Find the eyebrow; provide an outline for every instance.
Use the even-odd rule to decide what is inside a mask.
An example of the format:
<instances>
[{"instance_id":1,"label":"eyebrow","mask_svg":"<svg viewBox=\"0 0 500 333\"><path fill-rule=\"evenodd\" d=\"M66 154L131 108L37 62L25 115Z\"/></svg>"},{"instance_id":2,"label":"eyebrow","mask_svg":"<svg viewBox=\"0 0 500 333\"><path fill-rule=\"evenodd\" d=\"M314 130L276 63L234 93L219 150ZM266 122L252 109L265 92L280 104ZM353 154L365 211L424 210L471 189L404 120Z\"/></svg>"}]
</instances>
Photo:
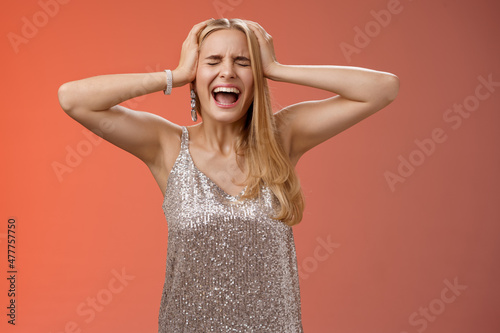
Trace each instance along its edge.
<instances>
[{"instance_id":1,"label":"eyebrow","mask_svg":"<svg viewBox=\"0 0 500 333\"><path fill-rule=\"evenodd\" d=\"M221 60L223 57L220 55L211 55L207 57L204 59L217 60ZM246 61L251 62L249 61L251 60L246 57L242 56L241 56L234 57L234 60L237 61Z\"/></svg>"}]
</instances>

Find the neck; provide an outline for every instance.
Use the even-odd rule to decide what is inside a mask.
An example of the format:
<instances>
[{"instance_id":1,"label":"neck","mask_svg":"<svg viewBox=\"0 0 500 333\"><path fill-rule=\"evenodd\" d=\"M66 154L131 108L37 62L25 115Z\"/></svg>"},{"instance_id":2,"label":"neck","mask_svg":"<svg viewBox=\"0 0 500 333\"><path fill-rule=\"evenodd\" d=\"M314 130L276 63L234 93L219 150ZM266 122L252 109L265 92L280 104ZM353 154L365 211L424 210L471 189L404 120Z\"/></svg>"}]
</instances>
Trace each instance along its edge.
<instances>
[{"instance_id":1,"label":"neck","mask_svg":"<svg viewBox=\"0 0 500 333\"><path fill-rule=\"evenodd\" d=\"M244 117L236 122L228 123L223 123L215 121L211 119L204 119L202 123L200 123L197 129L199 142L203 144L207 149L221 154L222 155L227 156L235 153L234 148L234 144L236 140L241 134L243 130L246 118Z\"/></svg>"}]
</instances>

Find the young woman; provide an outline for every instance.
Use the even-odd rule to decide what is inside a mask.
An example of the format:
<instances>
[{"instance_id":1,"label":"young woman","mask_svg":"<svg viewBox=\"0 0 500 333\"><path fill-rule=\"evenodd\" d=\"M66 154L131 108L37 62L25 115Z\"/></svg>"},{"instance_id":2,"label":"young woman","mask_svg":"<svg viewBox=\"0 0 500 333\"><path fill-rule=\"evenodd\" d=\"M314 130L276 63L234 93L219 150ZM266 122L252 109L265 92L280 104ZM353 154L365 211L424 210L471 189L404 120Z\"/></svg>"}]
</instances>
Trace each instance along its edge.
<instances>
[{"instance_id":1,"label":"young woman","mask_svg":"<svg viewBox=\"0 0 500 333\"><path fill-rule=\"evenodd\" d=\"M195 25L183 43L179 65L172 71L142 74L123 74L98 76L63 84L58 91L61 106L66 113L89 129L98 129L106 122L108 130L98 132L108 141L138 157L149 167L164 196L163 208L168 224L167 272L160 305L159 332L302 332L299 282L292 226L300 222L304 206L304 200L294 168L300 157L307 151L381 109L395 99L399 88L399 78L389 73L353 67L329 66L291 66L277 63L271 36L257 23L238 19L212 19ZM193 126L179 126L157 115L128 109L117 104L141 95L162 91L169 95L171 89L190 84L192 97L191 113L194 121L199 114L203 121ZM266 79L292 83L330 91L337 95L324 100L299 103L273 113Z\"/></svg>"}]
</instances>

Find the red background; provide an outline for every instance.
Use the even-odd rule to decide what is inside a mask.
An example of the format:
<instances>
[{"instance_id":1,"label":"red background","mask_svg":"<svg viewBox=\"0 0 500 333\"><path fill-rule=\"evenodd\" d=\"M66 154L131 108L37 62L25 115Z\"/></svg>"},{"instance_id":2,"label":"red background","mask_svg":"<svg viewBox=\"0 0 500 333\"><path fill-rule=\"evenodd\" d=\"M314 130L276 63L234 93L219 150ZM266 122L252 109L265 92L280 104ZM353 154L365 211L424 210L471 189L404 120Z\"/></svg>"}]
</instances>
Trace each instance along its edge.
<instances>
[{"instance_id":1,"label":"red background","mask_svg":"<svg viewBox=\"0 0 500 333\"><path fill-rule=\"evenodd\" d=\"M162 196L147 167L131 155L94 136L59 109L56 90L64 82L102 74L159 71L177 66L182 43L193 24L212 17L238 17L259 22L273 37L278 61L290 65L350 65L391 72L400 77L401 87L398 98L386 108L304 155L297 168L308 203L303 220L294 230L301 280L303 323L306 332L382 332L386 333L441 332L500 332L499 241L499 119L500 87L478 88L484 98L464 112L459 128L443 118L455 104L473 103L479 75L500 83L499 4L493 1L314 1L223 0L205 1L68 1L55 7L55 0L11 2L0 14L2 42L1 183L1 330L16 332L155 332L165 271L167 226L161 207ZM132 108L156 113L180 125L191 125L188 87L176 88L170 97L158 92L124 104ZM7 218L13 216L17 222L16 265L17 271L16 326L7 325ZM275 109L292 103L331 96L328 92L271 81ZM403 159L418 165L391 187L386 178L387 172L397 174ZM84 152L69 171L58 176L54 164L65 165L70 150ZM416 142L430 142L434 130L440 128L444 139L426 153ZM359 31L370 33L356 52L347 57L341 47L361 42ZM130 276L125 285L115 280L113 270ZM467 286L453 293L446 283ZM90 300L95 297L100 310L91 311ZM337 244L328 252L320 245L329 242ZM380 16L381 11L393 10L390 16Z\"/></svg>"}]
</instances>

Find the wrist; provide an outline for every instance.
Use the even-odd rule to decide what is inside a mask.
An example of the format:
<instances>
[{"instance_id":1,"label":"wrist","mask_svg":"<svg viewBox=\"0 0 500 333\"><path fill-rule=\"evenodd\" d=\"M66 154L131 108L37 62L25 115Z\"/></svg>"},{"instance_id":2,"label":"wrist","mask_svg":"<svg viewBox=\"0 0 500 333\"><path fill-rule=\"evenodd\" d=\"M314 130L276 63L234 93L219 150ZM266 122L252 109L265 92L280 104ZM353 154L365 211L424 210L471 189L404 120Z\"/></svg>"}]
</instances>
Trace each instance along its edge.
<instances>
[{"instance_id":1,"label":"wrist","mask_svg":"<svg viewBox=\"0 0 500 333\"><path fill-rule=\"evenodd\" d=\"M172 85L174 88L183 86L188 83L189 83L189 81L184 73L176 68L177 69L172 70Z\"/></svg>"},{"instance_id":2,"label":"wrist","mask_svg":"<svg viewBox=\"0 0 500 333\"><path fill-rule=\"evenodd\" d=\"M267 69L266 74L265 76L269 79L275 81L281 81L281 76L280 74L282 70L283 70L285 66L277 62L275 62Z\"/></svg>"},{"instance_id":3,"label":"wrist","mask_svg":"<svg viewBox=\"0 0 500 333\"><path fill-rule=\"evenodd\" d=\"M164 94L166 95L170 95L172 90L173 84L172 86L173 80L172 70L165 70L164 71L166 74L166 85L164 88Z\"/></svg>"}]
</instances>

